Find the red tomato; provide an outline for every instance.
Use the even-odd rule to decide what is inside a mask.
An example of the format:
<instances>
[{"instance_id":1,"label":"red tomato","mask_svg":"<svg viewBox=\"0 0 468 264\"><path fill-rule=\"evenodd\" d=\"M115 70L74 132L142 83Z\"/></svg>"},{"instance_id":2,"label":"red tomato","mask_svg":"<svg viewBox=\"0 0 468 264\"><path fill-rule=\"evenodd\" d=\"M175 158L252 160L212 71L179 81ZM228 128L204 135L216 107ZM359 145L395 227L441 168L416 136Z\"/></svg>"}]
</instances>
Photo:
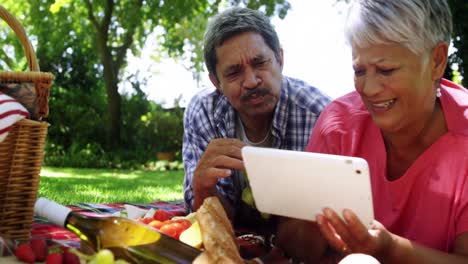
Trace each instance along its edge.
<instances>
[{"instance_id":1,"label":"red tomato","mask_svg":"<svg viewBox=\"0 0 468 264\"><path fill-rule=\"evenodd\" d=\"M136 219L137 221L145 224L148 224L155 219L147 217L145 218L138 218Z\"/></svg>"},{"instance_id":2,"label":"red tomato","mask_svg":"<svg viewBox=\"0 0 468 264\"><path fill-rule=\"evenodd\" d=\"M183 226L183 230L185 230L189 228L192 224L189 220L185 219L178 219L176 220L172 220L174 221L181 224Z\"/></svg>"},{"instance_id":3,"label":"red tomato","mask_svg":"<svg viewBox=\"0 0 468 264\"><path fill-rule=\"evenodd\" d=\"M174 238L177 238L177 232L172 226L172 224L165 224L167 225L163 225L160 229L161 232L165 234Z\"/></svg>"},{"instance_id":4,"label":"red tomato","mask_svg":"<svg viewBox=\"0 0 468 264\"><path fill-rule=\"evenodd\" d=\"M173 215L168 212L165 211L161 209L159 209L154 213L153 218L154 220L158 220L163 222L164 221L169 220Z\"/></svg>"},{"instance_id":5,"label":"red tomato","mask_svg":"<svg viewBox=\"0 0 468 264\"><path fill-rule=\"evenodd\" d=\"M158 220L153 220L147 225L154 227L154 228L159 229L163 226L163 222L162 222Z\"/></svg>"},{"instance_id":6,"label":"red tomato","mask_svg":"<svg viewBox=\"0 0 468 264\"><path fill-rule=\"evenodd\" d=\"M163 225L160 229L160 231L168 235L178 239L181 233L185 230L183 225L179 223L174 221L175 222L170 222Z\"/></svg>"}]
</instances>

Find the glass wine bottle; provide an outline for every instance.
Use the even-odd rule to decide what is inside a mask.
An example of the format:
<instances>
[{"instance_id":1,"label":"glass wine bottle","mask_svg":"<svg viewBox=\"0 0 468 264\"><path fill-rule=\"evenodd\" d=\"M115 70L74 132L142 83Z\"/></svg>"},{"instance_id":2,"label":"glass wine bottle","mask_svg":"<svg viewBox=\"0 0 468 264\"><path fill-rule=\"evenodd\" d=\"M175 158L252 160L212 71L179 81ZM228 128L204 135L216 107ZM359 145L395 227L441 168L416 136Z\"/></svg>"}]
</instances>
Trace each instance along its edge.
<instances>
[{"instance_id":1,"label":"glass wine bottle","mask_svg":"<svg viewBox=\"0 0 468 264\"><path fill-rule=\"evenodd\" d=\"M97 251L104 248L112 251L117 258L121 258L133 263L191 263L202 252L197 249L190 246L171 237L165 235L146 225L126 218L113 216L97 217L86 216L73 211L69 208L44 198L39 198L35 204L34 210L36 215L47 219L52 223L65 228L73 232L81 239L81 243L87 248Z\"/></svg>"}]
</instances>

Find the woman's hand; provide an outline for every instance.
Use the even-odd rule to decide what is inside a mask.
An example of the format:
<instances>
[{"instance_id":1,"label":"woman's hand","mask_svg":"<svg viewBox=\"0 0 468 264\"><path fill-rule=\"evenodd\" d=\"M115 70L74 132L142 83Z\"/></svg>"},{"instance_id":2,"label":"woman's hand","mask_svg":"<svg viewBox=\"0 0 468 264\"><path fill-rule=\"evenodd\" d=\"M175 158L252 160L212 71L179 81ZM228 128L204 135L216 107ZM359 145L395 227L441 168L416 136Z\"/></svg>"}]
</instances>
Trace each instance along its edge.
<instances>
[{"instance_id":1,"label":"woman's hand","mask_svg":"<svg viewBox=\"0 0 468 264\"><path fill-rule=\"evenodd\" d=\"M323 215L318 215L316 219L321 232L331 246L336 250L346 255L353 253L363 253L373 256L382 261L390 251L391 248L394 244L392 235L383 225L376 221L371 229L367 229L353 212L348 209L343 209L343 218L340 218L336 212L329 208L325 208L323 211Z\"/></svg>"}]
</instances>

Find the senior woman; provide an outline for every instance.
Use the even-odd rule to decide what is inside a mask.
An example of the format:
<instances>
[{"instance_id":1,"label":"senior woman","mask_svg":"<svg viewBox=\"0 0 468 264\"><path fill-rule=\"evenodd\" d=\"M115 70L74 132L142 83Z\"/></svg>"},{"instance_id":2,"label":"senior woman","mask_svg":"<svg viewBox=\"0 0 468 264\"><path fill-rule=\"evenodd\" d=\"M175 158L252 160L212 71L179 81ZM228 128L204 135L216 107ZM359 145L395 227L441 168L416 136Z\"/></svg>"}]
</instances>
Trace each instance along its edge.
<instances>
[{"instance_id":1,"label":"senior woman","mask_svg":"<svg viewBox=\"0 0 468 264\"><path fill-rule=\"evenodd\" d=\"M442 77L446 66L452 27L450 11L446 0L357 0L350 9L346 29L346 37L351 46L356 91L334 101L322 113L307 147L307 151L362 157L367 160L370 170L376 223L369 231L349 208L339 213L328 207L316 218L320 230L330 246L344 254L363 253L370 255L385 263L468 263L468 91Z\"/></svg>"}]
</instances>

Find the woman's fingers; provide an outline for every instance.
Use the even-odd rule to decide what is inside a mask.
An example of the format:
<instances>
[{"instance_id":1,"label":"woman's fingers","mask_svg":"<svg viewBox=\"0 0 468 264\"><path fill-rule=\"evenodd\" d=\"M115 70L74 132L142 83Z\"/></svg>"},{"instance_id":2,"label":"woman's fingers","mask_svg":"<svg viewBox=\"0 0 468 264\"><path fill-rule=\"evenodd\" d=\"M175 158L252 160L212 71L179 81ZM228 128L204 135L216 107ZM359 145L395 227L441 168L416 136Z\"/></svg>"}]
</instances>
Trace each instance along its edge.
<instances>
[{"instance_id":1,"label":"woman's fingers","mask_svg":"<svg viewBox=\"0 0 468 264\"><path fill-rule=\"evenodd\" d=\"M341 252L351 253L352 252L366 252L374 247L372 244L372 238L367 229L353 212L348 209L343 209L343 217L341 217L333 210L325 207L322 222L327 223L327 226L322 224L323 232L327 232L328 235L324 234L329 242L334 241L332 244L335 248ZM333 237L339 238L340 243L335 239Z\"/></svg>"},{"instance_id":2,"label":"woman's fingers","mask_svg":"<svg viewBox=\"0 0 468 264\"><path fill-rule=\"evenodd\" d=\"M348 228L349 233L351 234L350 237L357 243L361 244L369 242L370 236L367 228L352 211L348 209L344 209L343 212L343 218L344 218Z\"/></svg>"},{"instance_id":3,"label":"woman's fingers","mask_svg":"<svg viewBox=\"0 0 468 264\"><path fill-rule=\"evenodd\" d=\"M391 241L391 236L387 230L380 223L376 222L370 230L363 224L356 214L349 209L344 209L342 213L344 218L341 218L336 212L329 208L325 208L322 215L317 216L317 220L320 230L331 246L340 252L345 254L356 253L363 253L373 255L378 254L383 248L387 248Z\"/></svg>"},{"instance_id":4,"label":"woman's fingers","mask_svg":"<svg viewBox=\"0 0 468 264\"><path fill-rule=\"evenodd\" d=\"M331 246L336 250L341 253L346 254L350 253L348 247L334 229L328 218L323 215L317 215L316 218L319 228L322 234L328 242L330 246Z\"/></svg>"},{"instance_id":5,"label":"woman's fingers","mask_svg":"<svg viewBox=\"0 0 468 264\"><path fill-rule=\"evenodd\" d=\"M349 245L348 243L353 241L352 236L350 233L346 224L338 214L333 210L329 208L326 208L323 210L325 215L333 227L333 228L337 234L338 234L345 244Z\"/></svg>"}]
</instances>

